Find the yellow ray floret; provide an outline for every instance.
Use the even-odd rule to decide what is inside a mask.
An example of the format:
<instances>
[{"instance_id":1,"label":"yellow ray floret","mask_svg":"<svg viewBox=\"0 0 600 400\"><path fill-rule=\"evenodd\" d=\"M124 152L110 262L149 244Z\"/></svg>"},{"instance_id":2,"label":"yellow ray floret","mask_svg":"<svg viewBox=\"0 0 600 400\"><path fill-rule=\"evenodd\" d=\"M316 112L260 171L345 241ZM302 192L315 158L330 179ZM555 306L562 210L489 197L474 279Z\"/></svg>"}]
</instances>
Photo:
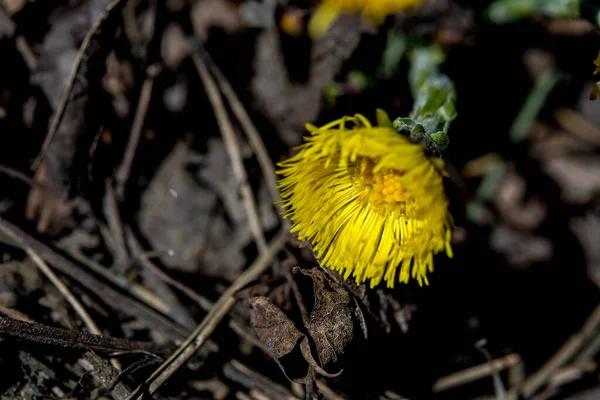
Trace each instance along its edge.
<instances>
[{"instance_id":1,"label":"yellow ray floret","mask_svg":"<svg viewBox=\"0 0 600 400\"><path fill-rule=\"evenodd\" d=\"M373 127L365 117L357 114L353 117L345 117L319 128L307 124L310 134L294 156L279 164L278 174L282 175L279 186L287 218L292 221L292 232L297 232L299 239L309 241L323 266L339 272L347 280L351 275L359 284L369 279L372 288L385 279L388 287L392 287L397 279L406 284L411 277L421 284L428 284L427 273L433 271L433 255L443 251L451 258L450 235L452 220L448 210L448 201L443 188L443 162L436 158L429 158L421 145L414 144L390 127Z\"/></svg>"},{"instance_id":2,"label":"yellow ray floret","mask_svg":"<svg viewBox=\"0 0 600 400\"><path fill-rule=\"evenodd\" d=\"M375 24L379 24L385 20L385 18L400 11L417 6L425 0L324 0L316 9L309 22L308 31L311 37L316 38L322 36L328 29L338 15L343 13L358 14L362 14Z\"/></svg>"}]
</instances>

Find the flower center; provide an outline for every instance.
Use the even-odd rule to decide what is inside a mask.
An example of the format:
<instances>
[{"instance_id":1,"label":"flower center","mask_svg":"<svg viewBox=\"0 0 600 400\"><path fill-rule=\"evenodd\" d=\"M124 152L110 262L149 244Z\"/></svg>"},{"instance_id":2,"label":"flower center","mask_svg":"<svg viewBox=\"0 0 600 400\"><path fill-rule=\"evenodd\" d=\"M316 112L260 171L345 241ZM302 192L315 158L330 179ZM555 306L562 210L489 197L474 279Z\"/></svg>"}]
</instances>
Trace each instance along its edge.
<instances>
[{"instance_id":1,"label":"flower center","mask_svg":"<svg viewBox=\"0 0 600 400\"><path fill-rule=\"evenodd\" d=\"M363 159L358 162L356 167L357 169L356 173L359 188L362 192L358 200L360 202L367 200L369 204L379 211L393 207L404 206L409 199L407 194L401 183L402 172L390 169L376 172L372 172L376 163L369 159Z\"/></svg>"}]
</instances>

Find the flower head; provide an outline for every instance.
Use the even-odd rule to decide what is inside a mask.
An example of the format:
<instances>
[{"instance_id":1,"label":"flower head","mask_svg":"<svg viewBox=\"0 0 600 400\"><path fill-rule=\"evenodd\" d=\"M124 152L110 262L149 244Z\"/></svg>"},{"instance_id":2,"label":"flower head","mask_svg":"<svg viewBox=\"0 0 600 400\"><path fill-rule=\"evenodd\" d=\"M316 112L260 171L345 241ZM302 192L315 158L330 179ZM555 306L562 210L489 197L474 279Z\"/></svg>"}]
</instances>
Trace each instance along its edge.
<instances>
[{"instance_id":1,"label":"flower head","mask_svg":"<svg viewBox=\"0 0 600 400\"><path fill-rule=\"evenodd\" d=\"M362 14L375 24L380 24L389 16L406 9L419 5L424 0L323 0L310 19L308 29L310 36L314 38L322 36L328 29L338 15L343 13L358 14Z\"/></svg>"},{"instance_id":2,"label":"flower head","mask_svg":"<svg viewBox=\"0 0 600 400\"><path fill-rule=\"evenodd\" d=\"M292 232L297 232L299 239L309 241L323 266L338 271L347 279L352 275L358 284L370 279L371 288L385 279L389 287L393 287L399 269L399 281L407 283L411 277L421 284L428 284L427 273L433 271L433 255L445 250L451 258L450 235L452 220L448 210L448 201L443 188L443 161L426 156L423 146L412 143L389 126L373 127L364 116L358 114L353 117L345 117L318 128L307 123L307 128L311 134L295 155L279 164L281 178L279 185L284 208L289 212L284 216L292 221ZM353 125L349 130L347 123Z\"/></svg>"}]
</instances>

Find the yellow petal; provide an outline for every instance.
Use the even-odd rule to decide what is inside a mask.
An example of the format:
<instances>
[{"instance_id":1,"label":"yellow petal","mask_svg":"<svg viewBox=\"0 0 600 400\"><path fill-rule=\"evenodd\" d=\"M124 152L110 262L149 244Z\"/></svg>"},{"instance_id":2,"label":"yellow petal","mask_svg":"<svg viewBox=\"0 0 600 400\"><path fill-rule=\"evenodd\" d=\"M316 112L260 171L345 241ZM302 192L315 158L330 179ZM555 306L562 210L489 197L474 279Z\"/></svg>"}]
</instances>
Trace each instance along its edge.
<instances>
[{"instance_id":1,"label":"yellow petal","mask_svg":"<svg viewBox=\"0 0 600 400\"><path fill-rule=\"evenodd\" d=\"M316 39L324 36L340 12L339 8L334 5L330 2L326 1L320 5L319 5L311 17L308 24L308 33L311 38Z\"/></svg>"},{"instance_id":2,"label":"yellow petal","mask_svg":"<svg viewBox=\"0 0 600 400\"><path fill-rule=\"evenodd\" d=\"M450 232L452 221L443 185L443 162L427 157L422 146L413 143L390 127L373 127L362 115L344 117L315 129L305 143L299 146L296 155L279 164L278 174L282 176L278 185L287 217L292 221L292 231L298 233L299 239L309 241L322 266L337 271L346 279L353 277L358 284L369 281L372 288L384 280L390 288L397 281L405 283L412 279L421 284L429 284L427 274L433 271L433 255L444 252L451 257Z\"/></svg>"}]
</instances>

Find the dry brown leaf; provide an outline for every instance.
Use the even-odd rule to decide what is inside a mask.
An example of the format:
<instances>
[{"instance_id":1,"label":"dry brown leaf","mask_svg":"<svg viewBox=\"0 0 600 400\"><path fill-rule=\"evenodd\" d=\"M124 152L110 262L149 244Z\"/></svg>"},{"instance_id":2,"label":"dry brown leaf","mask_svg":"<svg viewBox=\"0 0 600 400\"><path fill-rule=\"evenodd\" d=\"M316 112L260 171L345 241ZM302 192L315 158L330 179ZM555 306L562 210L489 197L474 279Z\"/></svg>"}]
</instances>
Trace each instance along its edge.
<instances>
[{"instance_id":1,"label":"dry brown leaf","mask_svg":"<svg viewBox=\"0 0 600 400\"><path fill-rule=\"evenodd\" d=\"M561 197L564 202L570 204L585 204L594 200L600 192L600 162L597 158L591 157L584 157L581 155L571 155L569 156L562 156L547 160L542 165L543 170L561 187Z\"/></svg>"},{"instance_id":2,"label":"dry brown leaf","mask_svg":"<svg viewBox=\"0 0 600 400\"><path fill-rule=\"evenodd\" d=\"M345 60L349 58L359 43L364 26L361 18L351 15L344 15L339 17L329 31L327 36L315 42L312 50L309 82L301 84L290 81L287 68L279 46L280 38L276 29L268 29L261 33L257 39L254 66L256 73L251 83L251 90L256 99L258 108L266 115L276 128L283 142L291 146L297 145L301 140L305 130L305 123L316 119L321 109L321 100L323 91L339 71Z\"/></svg>"},{"instance_id":3,"label":"dry brown leaf","mask_svg":"<svg viewBox=\"0 0 600 400\"><path fill-rule=\"evenodd\" d=\"M50 190L56 186L48 187L46 176L47 163L43 163L38 170L36 177L36 184L32 186L27 199L25 213L26 218L31 221L36 221L36 228L38 232L44 233L50 230L60 231L65 225L72 212L72 205L68 202L66 198L56 191Z\"/></svg>"},{"instance_id":4,"label":"dry brown leaf","mask_svg":"<svg viewBox=\"0 0 600 400\"><path fill-rule=\"evenodd\" d=\"M197 185L193 177L185 168L189 159L198 155L187 147L185 143L179 142L161 165L149 187L142 196L142 205L138 217L141 230L154 249L164 252L160 258L163 263L170 268L182 270L188 272L196 272L202 260L202 253L207 246L206 231L211 223L210 215L215 206L217 199L215 194Z\"/></svg>"},{"instance_id":5,"label":"dry brown leaf","mask_svg":"<svg viewBox=\"0 0 600 400\"><path fill-rule=\"evenodd\" d=\"M251 321L259 338L265 345L283 372L289 380L300 383L307 383L312 377L310 366L321 375L328 377L334 377L342 373L330 374L321 368L312 355L307 336L299 331L292 321L275 305L267 297L257 296L249 300L251 307ZM307 363L302 362L303 358Z\"/></svg>"},{"instance_id":6,"label":"dry brown leaf","mask_svg":"<svg viewBox=\"0 0 600 400\"><path fill-rule=\"evenodd\" d=\"M558 156L585 151L590 148L589 143L573 134L560 129L556 129L548 124L537 120L532 126L530 130L530 138L531 142L530 153L533 159L546 160Z\"/></svg>"},{"instance_id":7,"label":"dry brown leaf","mask_svg":"<svg viewBox=\"0 0 600 400\"><path fill-rule=\"evenodd\" d=\"M299 340L304 336L296 327L292 321L275 305L267 297L261 296L256 296L249 300L252 307L251 320L258 337L266 346L276 360L277 361L281 358L292 352L297 345Z\"/></svg>"},{"instance_id":8,"label":"dry brown leaf","mask_svg":"<svg viewBox=\"0 0 600 400\"><path fill-rule=\"evenodd\" d=\"M342 355L347 345L352 341L357 324L355 313L358 309L354 299L342 285L328 278L320 268L302 269L295 269L312 279L315 299L313 309L310 313L308 331L315 343L317 352L322 365L326 367L327 365L338 361L338 356Z\"/></svg>"},{"instance_id":9,"label":"dry brown leaf","mask_svg":"<svg viewBox=\"0 0 600 400\"><path fill-rule=\"evenodd\" d=\"M526 196L526 182L524 178L516 172L513 168L509 168L505 174L496 192L494 199L494 203L503 219L516 228L522 230L532 230L538 227L546 217L547 213L547 208L543 199L536 196Z\"/></svg>"},{"instance_id":10,"label":"dry brown leaf","mask_svg":"<svg viewBox=\"0 0 600 400\"><path fill-rule=\"evenodd\" d=\"M26 217L37 221L37 230L42 233L51 230L60 231L64 220L70 213L70 207L67 203L73 184L72 179L72 168L82 136L86 131L85 120L85 109L87 102L87 76L85 70L87 61L83 61L70 95L70 100L59 125L49 144L44 157L35 175L35 179L40 185L32 186L27 202ZM40 48L36 68L32 71L31 82L40 86L53 110L57 109L62 98L79 50L76 46L77 40L89 30L93 21L88 18L89 5L85 3L73 8L66 7L58 10L50 30L45 36ZM88 49L88 57L96 50Z\"/></svg>"},{"instance_id":11,"label":"dry brown leaf","mask_svg":"<svg viewBox=\"0 0 600 400\"><path fill-rule=\"evenodd\" d=\"M545 237L518 230L513 227L506 224L499 224L492 232L490 238L490 247L494 250L504 255L510 264L516 269L524 270L537 263L549 262L552 258L554 253L554 248L551 240Z\"/></svg>"}]
</instances>

